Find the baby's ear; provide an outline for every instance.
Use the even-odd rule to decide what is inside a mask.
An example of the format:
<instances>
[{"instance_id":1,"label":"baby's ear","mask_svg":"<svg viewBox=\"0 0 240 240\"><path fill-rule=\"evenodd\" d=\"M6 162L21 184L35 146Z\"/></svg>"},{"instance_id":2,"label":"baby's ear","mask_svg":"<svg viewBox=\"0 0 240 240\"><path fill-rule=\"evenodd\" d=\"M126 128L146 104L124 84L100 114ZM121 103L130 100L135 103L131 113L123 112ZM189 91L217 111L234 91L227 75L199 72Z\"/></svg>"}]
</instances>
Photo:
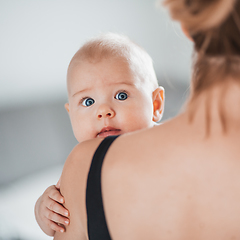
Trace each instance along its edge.
<instances>
[{"instance_id":1,"label":"baby's ear","mask_svg":"<svg viewBox=\"0 0 240 240\"><path fill-rule=\"evenodd\" d=\"M67 103L63 106L65 106L65 108L69 114L69 103Z\"/></svg>"},{"instance_id":2,"label":"baby's ear","mask_svg":"<svg viewBox=\"0 0 240 240\"><path fill-rule=\"evenodd\" d=\"M151 119L155 122L159 122L161 119L163 115L164 107L165 96L165 92L163 87L159 87L153 92L152 96L153 100L153 119Z\"/></svg>"}]
</instances>

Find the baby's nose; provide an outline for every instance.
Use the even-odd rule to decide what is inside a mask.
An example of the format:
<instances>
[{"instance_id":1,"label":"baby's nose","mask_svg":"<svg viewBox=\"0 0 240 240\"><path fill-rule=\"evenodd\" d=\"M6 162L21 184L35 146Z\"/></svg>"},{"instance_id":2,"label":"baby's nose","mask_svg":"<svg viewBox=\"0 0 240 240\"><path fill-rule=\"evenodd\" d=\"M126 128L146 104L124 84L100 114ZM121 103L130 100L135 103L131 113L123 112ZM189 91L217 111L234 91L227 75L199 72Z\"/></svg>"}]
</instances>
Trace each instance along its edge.
<instances>
[{"instance_id":1,"label":"baby's nose","mask_svg":"<svg viewBox=\"0 0 240 240\"><path fill-rule=\"evenodd\" d=\"M114 109L113 111L109 106L105 105L101 105L98 110L97 117L98 119L105 118L113 118L115 115Z\"/></svg>"}]
</instances>

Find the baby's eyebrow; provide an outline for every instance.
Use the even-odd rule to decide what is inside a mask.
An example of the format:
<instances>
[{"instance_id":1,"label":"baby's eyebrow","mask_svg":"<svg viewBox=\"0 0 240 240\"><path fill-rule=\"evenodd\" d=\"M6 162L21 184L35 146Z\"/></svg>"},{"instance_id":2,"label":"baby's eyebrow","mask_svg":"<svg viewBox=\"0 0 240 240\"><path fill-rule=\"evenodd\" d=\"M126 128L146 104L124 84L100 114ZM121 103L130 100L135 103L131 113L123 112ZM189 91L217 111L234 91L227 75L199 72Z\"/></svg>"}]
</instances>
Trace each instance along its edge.
<instances>
[{"instance_id":1,"label":"baby's eyebrow","mask_svg":"<svg viewBox=\"0 0 240 240\"><path fill-rule=\"evenodd\" d=\"M114 82L110 84L113 85L124 85L135 86L135 84L126 82Z\"/></svg>"},{"instance_id":2,"label":"baby's eyebrow","mask_svg":"<svg viewBox=\"0 0 240 240\"><path fill-rule=\"evenodd\" d=\"M135 84L127 82L122 81L124 82L115 82L107 84L109 85L122 85L135 86ZM73 94L72 97L74 97L74 96L87 91L91 90L90 86L89 88L86 88L79 91Z\"/></svg>"},{"instance_id":3,"label":"baby's eyebrow","mask_svg":"<svg viewBox=\"0 0 240 240\"><path fill-rule=\"evenodd\" d=\"M80 94L78 93L82 93L91 89L92 88L86 88L84 89L83 89L73 94L72 97L75 97L73 96Z\"/></svg>"}]
</instances>

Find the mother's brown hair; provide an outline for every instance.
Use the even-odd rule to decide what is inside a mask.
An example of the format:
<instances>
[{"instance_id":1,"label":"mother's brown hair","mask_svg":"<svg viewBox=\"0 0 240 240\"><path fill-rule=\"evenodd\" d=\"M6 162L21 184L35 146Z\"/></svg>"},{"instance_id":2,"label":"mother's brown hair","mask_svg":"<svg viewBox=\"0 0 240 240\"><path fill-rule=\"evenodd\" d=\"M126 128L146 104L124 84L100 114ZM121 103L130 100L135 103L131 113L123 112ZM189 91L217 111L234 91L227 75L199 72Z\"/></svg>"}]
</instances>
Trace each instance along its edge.
<instances>
[{"instance_id":1,"label":"mother's brown hair","mask_svg":"<svg viewBox=\"0 0 240 240\"><path fill-rule=\"evenodd\" d=\"M191 105L200 93L218 83L223 83L232 80L236 81L240 84L240 0L165 0L164 5L168 7L172 18L181 22L182 26L186 29L193 40L195 49L193 63L193 71L191 85L191 94L190 103ZM224 114L221 108L220 111L221 119L224 127Z\"/></svg>"}]
</instances>

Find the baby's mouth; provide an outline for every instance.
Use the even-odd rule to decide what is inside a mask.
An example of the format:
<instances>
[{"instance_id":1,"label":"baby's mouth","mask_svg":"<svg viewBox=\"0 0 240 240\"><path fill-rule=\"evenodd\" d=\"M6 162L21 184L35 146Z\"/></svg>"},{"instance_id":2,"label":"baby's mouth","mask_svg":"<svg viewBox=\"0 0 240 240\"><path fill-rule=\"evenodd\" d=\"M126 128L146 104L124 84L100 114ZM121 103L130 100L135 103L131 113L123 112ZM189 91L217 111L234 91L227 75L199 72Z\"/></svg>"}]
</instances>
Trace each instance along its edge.
<instances>
[{"instance_id":1,"label":"baby's mouth","mask_svg":"<svg viewBox=\"0 0 240 240\"><path fill-rule=\"evenodd\" d=\"M104 127L97 135L96 137L99 137L104 138L108 136L115 135L119 135L121 131L122 130L111 127Z\"/></svg>"}]
</instances>

